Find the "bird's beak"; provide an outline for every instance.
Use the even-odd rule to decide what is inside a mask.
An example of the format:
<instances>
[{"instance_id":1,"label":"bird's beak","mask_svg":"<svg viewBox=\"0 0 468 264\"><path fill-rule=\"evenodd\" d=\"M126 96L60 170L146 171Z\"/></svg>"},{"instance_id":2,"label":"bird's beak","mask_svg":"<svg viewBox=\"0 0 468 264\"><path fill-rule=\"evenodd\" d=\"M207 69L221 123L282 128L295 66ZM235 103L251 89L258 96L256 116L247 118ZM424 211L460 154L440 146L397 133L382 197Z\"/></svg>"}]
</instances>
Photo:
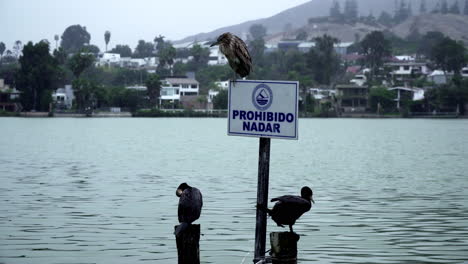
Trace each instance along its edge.
<instances>
[{"instance_id":1,"label":"bird's beak","mask_svg":"<svg viewBox=\"0 0 468 264\"><path fill-rule=\"evenodd\" d=\"M315 202L313 198L311 196L311 202L315 204Z\"/></svg>"},{"instance_id":2,"label":"bird's beak","mask_svg":"<svg viewBox=\"0 0 468 264\"><path fill-rule=\"evenodd\" d=\"M177 189L176 192L176 196L179 197L181 196L182 192L182 190L181 189Z\"/></svg>"},{"instance_id":3,"label":"bird's beak","mask_svg":"<svg viewBox=\"0 0 468 264\"><path fill-rule=\"evenodd\" d=\"M219 43L219 42L216 41L214 42L209 46L212 47L220 44Z\"/></svg>"}]
</instances>

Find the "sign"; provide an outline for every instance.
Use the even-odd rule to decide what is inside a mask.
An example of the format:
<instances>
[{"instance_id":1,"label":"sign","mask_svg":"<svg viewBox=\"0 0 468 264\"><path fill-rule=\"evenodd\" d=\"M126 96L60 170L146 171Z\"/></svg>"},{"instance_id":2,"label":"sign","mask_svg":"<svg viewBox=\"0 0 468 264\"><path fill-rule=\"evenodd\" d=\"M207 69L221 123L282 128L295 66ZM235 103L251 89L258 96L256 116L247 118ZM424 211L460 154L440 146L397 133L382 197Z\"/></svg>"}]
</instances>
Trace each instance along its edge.
<instances>
[{"instance_id":1,"label":"sign","mask_svg":"<svg viewBox=\"0 0 468 264\"><path fill-rule=\"evenodd\" d=\"M287 81L262 81L239 80L230 83L228 100L229 104L228 131L228 135L288 139L298 139L298 129L297 125L298 113L298 105L299 83Z\"/></svg>"}]
</instances>

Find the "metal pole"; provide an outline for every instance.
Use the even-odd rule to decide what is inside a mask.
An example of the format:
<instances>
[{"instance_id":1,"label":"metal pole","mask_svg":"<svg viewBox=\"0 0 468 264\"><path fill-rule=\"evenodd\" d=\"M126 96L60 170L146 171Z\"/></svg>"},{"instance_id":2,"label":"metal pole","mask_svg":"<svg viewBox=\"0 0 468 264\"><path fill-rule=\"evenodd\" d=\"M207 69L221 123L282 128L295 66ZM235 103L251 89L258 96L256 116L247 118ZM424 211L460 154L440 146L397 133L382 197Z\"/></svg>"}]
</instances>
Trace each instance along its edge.
<instances>
[{"instance_id":1,"label":"metal pole","mask_svg":"<svg viewBox=\"0 0 468 264\"><path fill-rule=\"evenodd\" d=\"M267 213L265 210L261 210L261 208L266 208L268 203L269 170L270 150L271 141L270 138L265 138L261 137L259 141L259 156L258 177L257 198L257 202L258 206L256 214L255 246L254 264L256 263L264 258L265 254L266 235L267 223Z\"/></svg>"}]
</instances>

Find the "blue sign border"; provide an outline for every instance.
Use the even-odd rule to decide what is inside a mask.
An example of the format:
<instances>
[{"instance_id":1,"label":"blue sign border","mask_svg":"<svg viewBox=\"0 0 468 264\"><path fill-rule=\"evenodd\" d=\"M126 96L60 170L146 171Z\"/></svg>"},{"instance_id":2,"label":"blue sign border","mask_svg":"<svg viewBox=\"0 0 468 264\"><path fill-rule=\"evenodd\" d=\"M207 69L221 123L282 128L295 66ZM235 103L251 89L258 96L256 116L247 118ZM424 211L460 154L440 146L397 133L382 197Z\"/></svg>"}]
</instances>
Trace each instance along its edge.
<instances>
[{"instance_id":1,"label":"blue sign border","mask_svg":"<svg viewBox=\"0 0 468 264\"><path fill-rule=\"evenodd\" d=\"M265 137L274 138L289 139L294 140L298 139L298 118L299 120L298 113L298 95L299 83L296 81L287 82L289 81L269 81L247 80L237 80L235 81L230 81L228 92L228 135L250 136L251 137ZM233 82L240 83L249 83L266 84L270 83L271 84L289 84L287 85L295 84L295 98L296 96L295 105L295 132L294 136L288 136L274 135L254 133L250 133L232 132L230 124L231 106L231 91Z\"/></svg>"}]
</instances>

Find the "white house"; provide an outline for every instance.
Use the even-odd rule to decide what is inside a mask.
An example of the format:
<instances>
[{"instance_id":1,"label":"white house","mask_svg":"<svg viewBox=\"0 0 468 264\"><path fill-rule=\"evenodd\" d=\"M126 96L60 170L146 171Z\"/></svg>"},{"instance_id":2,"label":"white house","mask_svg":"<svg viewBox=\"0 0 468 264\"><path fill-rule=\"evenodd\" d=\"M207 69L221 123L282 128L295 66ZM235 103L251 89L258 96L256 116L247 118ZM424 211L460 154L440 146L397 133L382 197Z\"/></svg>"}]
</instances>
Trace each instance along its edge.
<instances>
[{"instance_id":1,"label":"white house","mask_svg":"<svg viewBox=\"0 0 468 264\"><path fill-rule=\"evenodd\" d=\"M422 88L418 88L400 87L389 87L391 88L386 89L390 91L397 90L397 98L394 99L394 100L397 104L397 109L400 109L401 95L402 92L408 92L412 93L412 100L414 101L423 100L424 98L424 91Z\"/></svg>"},{"instance_id":2,"label":"white house","mask_svg":"<svg viewBox=\"0 0 468 264\"><path fill-rule=\"evenodd\" d=\"M385 66L391 67L391 75L398 80L403 80L417 76L422 75L428 75L429 71L427 66L425 63L409 62L393 62L389 63L386 63Z\"/></svg>"},{"instance_id":3,"label":"white house","mask_svg":"<svg viewBox=\"0 0 468 264\"><path fill-rule=\"evenodd\" d=\"M222 53L219 49L219 46L212 46L214 47L210 47L210 54L209 58L208 65L226 65L228 62L226 57Z\"/></svg>"},{"instance_id":4,"label":"white house","mask_svg":"<svg viewBox=\"0 0 468 264\"><path fill-rule=\"evenodd\" d=\"M71 109L73 102L75 98L73 90L72 85L65 85L65 87L63 88L59 88L52 94L52 98L57 107L58 108L67 109Z\"/></svg>"},{"instance_id":5,"label":"white house","mask_svg":"<svg viewBox=\"0 0 468 264\"><path fill-rule=\"evenodd\" d=\"M97 66L110 66L119 65L121 59L120 54L116 53L101 53L103 54L99 54L97 62L96 61Z\"/></svg>"},{"instance_id":6,"label":"white house","mask_svg":"<svg viewBox=\"0 0 468 264\"><path fill-rule=\"evenodd\" d=\"M162 80L163 86L162 84L160 95L160 100L180 100L182 96L191 96L199 94L199 83L195 79L189 78L167 78Z\"/></svg>"},{"instance_id":7,"label":"white house","mask_svg":"<svg viewBox=\"0 0 468 264\"><path fill-rule=\"evenodd\" d=\"M208 95L207 99L208 103L212 103L213 102L213 98L219 94L219 90L211 89L208 91ZM219 81L215 82L215 85L217 85L219 89L223 90L227 90L229 87L229 80L225 81Z\"/></svg>"}]
</instances>

